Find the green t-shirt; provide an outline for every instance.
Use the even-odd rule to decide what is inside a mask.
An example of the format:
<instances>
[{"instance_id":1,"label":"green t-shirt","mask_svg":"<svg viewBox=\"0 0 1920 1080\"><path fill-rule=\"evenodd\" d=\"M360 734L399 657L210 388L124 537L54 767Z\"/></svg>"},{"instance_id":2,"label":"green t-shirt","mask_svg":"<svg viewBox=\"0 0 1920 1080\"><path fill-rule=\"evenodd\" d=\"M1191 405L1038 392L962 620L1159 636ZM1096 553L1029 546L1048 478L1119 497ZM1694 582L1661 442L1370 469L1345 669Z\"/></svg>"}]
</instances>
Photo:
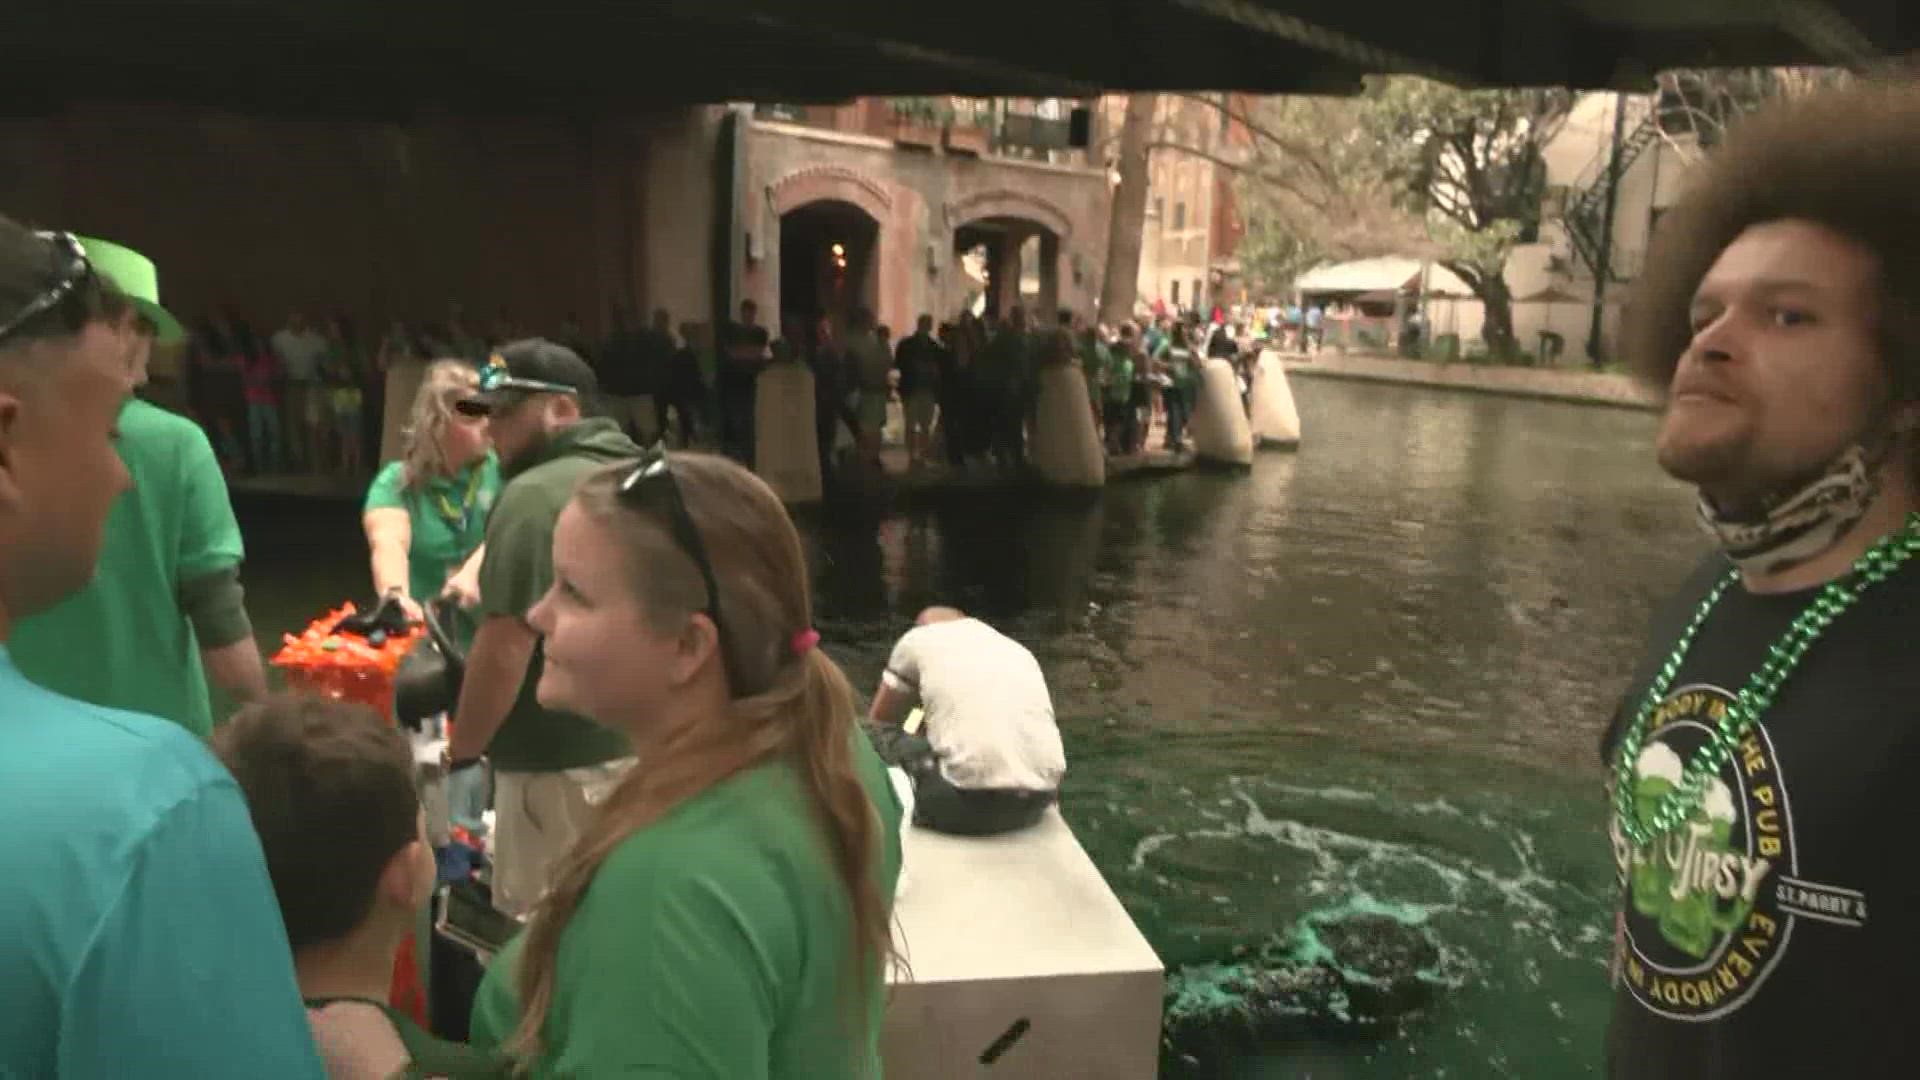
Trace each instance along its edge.
<instances>
[{"instance_id":1,"label":"green t-shirt","mask_svg":"<svg viewBox=\"0 0 1920 1080\"><path fill-rule=\"evenodd\" d=\"M436 476L409 490L403 483L403 463L395 460L384 465L369 486L364 505L365 511L393 508L407 511L411 524L411 540L408 554L409 592L416 601L427 602L439 595L447 580L485 539L488 518L503 486L497 457L490 453L484 459L451 476Z\"/></svg>"},{"instance_id":2,"label":"green t-shirt","mask_svg":"<svg viewBox=\"0 0 1920 1080\"><path fill-rule=\"evenodd\" d=\"M1174 387L1184 393L1190 392L1198 382L1197 358L1191 350L1183 346L1170 350L1168 356Z\"/></svg>"},{"instance_id":3,"label":"green t-shirt","mask_svg":"<svg viewBox=\"0 0 1920 1080\"><path fill-rule=\"evenodd\" d=\"M1130 355L1122 351L1113 353L1108 368L1108 382L1106 388L1106 398L1109 404L1123 405L1131 402L1133 389L1134 362Z\"/></svg>"},{"instance_id":4,"label":"green t-shirt","mask_svg":"<svg viewBox=\"0 0 1920 1080\"><path fill-rule=\"evenodd\" d=\"M636 459L641 451L611 419L584 420L559 432L537 457L509 479L486 526L487 553L480 567L480 617L505 616L523 620L552 584L552 536L558 517L583 477L614 461ZM494 768L510 772L550 772L610 761L632 753L624 736L578 715L543 709L534 696L543 667L543 650L537 643L516 701L487 749Z\"/></svg>"},{"instance_id":5,"label":"green t-shirt","mask_svg":"<svg viewBox=\"0 0 1920 1080\"><path fill-rule=\"evenodd\" d=\"M138 399L130 399L120 412L118 449L134 485L119 497L108 516L96 576L88 586L54 608L15 623L8 645L17 666L32 682L85 702L163 716L204 737L213 728L210 701L196 636L180 604L182 583L239 566L244 549L224 478L204 432L191 421Z\"/></svg>"},{"instance_id":6,"label":"green t-shirt","mask_svg":"<svg viewBox=\"0 0 1920 1080\"><path fill-rule=\"evenodd\" d=\"M533 1064L533 1077L642 1075L707 1080L806 1080L881 1076L877 1043L885 989L877 972L866 981L865 1036L848 1038L843 974L850 959L851 906L799 769L786 759L767 762L711 787L620 844L605 861L560 940L557 987L542 1034L543 1056ZM884 828L876 879L889 911L900 866L900 804L868 739L851 720L858 772ZM495 959L475 999L471 1036L476 1046L496 1047L517 1028L519 1007L512 977L520 945L516 940Z\"/></svg>"}]
</instances>

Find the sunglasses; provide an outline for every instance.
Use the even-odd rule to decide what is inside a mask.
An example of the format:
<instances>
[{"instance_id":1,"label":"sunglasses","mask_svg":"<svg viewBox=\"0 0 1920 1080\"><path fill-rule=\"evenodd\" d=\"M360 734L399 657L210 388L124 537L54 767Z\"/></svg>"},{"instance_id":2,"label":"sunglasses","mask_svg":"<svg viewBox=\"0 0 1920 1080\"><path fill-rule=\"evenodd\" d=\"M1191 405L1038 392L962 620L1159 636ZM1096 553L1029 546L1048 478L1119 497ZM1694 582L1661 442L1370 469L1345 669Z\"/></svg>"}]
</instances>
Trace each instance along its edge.
<instances>
[{"instance_id":1,"label":"sunglasses","mask_svg":"<svg viewBox=\"0 0 1920 1080\"><path fill-rule=\"evenodd\" d=\"M630 501L638 501L649 485L667 491L670 522L675 540L697 565L707 592L708 602L705 611L713 621L718 632L721 623L717 582L700 535L687 509L677 482L674 477L665 447L663 443L647 451L628 475L621 481L618 490L621 497Z\"/></svg>"},{"instance_id":2,"label":"sunglasses","mask_svg":"<svg viewBox=\"0 0 1920 1080\"><path fill-rule=\"evenodd\" d=\"M65 232L37 232L36 236L49 243L53 257L54 281L19 311L0 325L0 340L4 340L34 318L56 307L92 276L93 268L83 245L73 234Z\"/></svg>"},{"instance_id":3,"label":"sunglasses","mask_svg":"<svg viewBox=\"0 0 1920 1080\"><path fill-rule=\"evenodd\" d=\"M504 391L510 390L530 393L547 392L551 393L578 394L577 388L562 384L513 376L505 366L491 364L480 371L479 384L481 392Z\"/></svg>"}]
</instances>

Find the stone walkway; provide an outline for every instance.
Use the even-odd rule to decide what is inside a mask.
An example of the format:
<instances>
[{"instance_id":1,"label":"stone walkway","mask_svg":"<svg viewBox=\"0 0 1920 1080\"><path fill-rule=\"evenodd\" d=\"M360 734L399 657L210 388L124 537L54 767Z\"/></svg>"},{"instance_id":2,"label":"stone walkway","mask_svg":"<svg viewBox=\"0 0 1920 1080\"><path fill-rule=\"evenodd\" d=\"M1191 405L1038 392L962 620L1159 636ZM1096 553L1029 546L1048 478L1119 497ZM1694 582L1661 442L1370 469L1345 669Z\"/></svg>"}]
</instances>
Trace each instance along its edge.
<instances>
[{"instance_id":1,"label":"stone walkway","mask_svg":"<svg viewBox=\"0 0 1920 1080\"><path fill-rule=\"evenodd\" d=\"M1308 358L1295 354L1282 354L1288 376L1340 378L1411 385L1657 411L1662 407L1660 395L1651 392L1626 375L1606 372L1515 367L1460 362L1446 363L1400 359L1383 356L1324 352Z\"/></svg>"}]
</instances>

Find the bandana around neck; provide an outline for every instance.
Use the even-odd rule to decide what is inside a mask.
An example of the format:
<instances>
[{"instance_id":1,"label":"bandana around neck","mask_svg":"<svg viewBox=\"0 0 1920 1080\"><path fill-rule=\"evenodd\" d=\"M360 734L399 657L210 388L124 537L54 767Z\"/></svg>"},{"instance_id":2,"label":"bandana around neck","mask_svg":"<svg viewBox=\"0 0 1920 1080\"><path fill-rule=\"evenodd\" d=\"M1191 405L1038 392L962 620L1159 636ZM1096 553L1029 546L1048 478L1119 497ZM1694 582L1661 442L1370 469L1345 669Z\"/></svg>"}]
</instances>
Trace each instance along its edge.
<instances>
[{"instance_id":1,"label":"bandana around neck","mask_svg":"<svg viewBox=\"0 0 1920 1080\"><path fill-rule=\"evenodd\" d=\"M1878 491L1876 459L1858 443L1836 458L1820 476L1770 506L1758 519L1738 521L1722 514L1703 493L1697 506L1702 524L1718 541L1723 551L1743 572L1762 575L1781 571L1813 558L1833 545L1864 515Z\"/></svg>"}]
</instances>

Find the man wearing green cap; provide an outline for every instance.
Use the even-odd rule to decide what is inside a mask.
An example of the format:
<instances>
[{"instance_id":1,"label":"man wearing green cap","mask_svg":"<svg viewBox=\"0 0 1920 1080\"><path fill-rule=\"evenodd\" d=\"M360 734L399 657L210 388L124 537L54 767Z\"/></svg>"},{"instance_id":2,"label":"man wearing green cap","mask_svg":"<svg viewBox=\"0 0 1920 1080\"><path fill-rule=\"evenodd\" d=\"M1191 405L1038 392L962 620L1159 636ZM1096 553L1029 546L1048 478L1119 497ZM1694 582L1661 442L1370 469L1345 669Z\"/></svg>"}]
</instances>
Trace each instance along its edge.
<instances>
[{"instance_id":1,"label":"man wearing green cap","mask_svg":"<svg viewBox=\"0 0 1920 1080\"><path fill-rule=\"evenodd\" d=\"M118 449L135 485L117 500L108 520L96 578L64 603L18 623L8 647L23 675L45 687L91 703L160 715L204 737L212 728L208 677L237 702L256 700L267 693L264 668L243 603L238 571L244 549L223 476L204 432L191 421L131 396L120 411ZM133 304L131 373L135 386L144 382L154 340L169 344L183 337L179 323L159 303L154 263L128 248L95 239L82 239L96 272L115 283Z\"/></svg>"}]
</instances>

